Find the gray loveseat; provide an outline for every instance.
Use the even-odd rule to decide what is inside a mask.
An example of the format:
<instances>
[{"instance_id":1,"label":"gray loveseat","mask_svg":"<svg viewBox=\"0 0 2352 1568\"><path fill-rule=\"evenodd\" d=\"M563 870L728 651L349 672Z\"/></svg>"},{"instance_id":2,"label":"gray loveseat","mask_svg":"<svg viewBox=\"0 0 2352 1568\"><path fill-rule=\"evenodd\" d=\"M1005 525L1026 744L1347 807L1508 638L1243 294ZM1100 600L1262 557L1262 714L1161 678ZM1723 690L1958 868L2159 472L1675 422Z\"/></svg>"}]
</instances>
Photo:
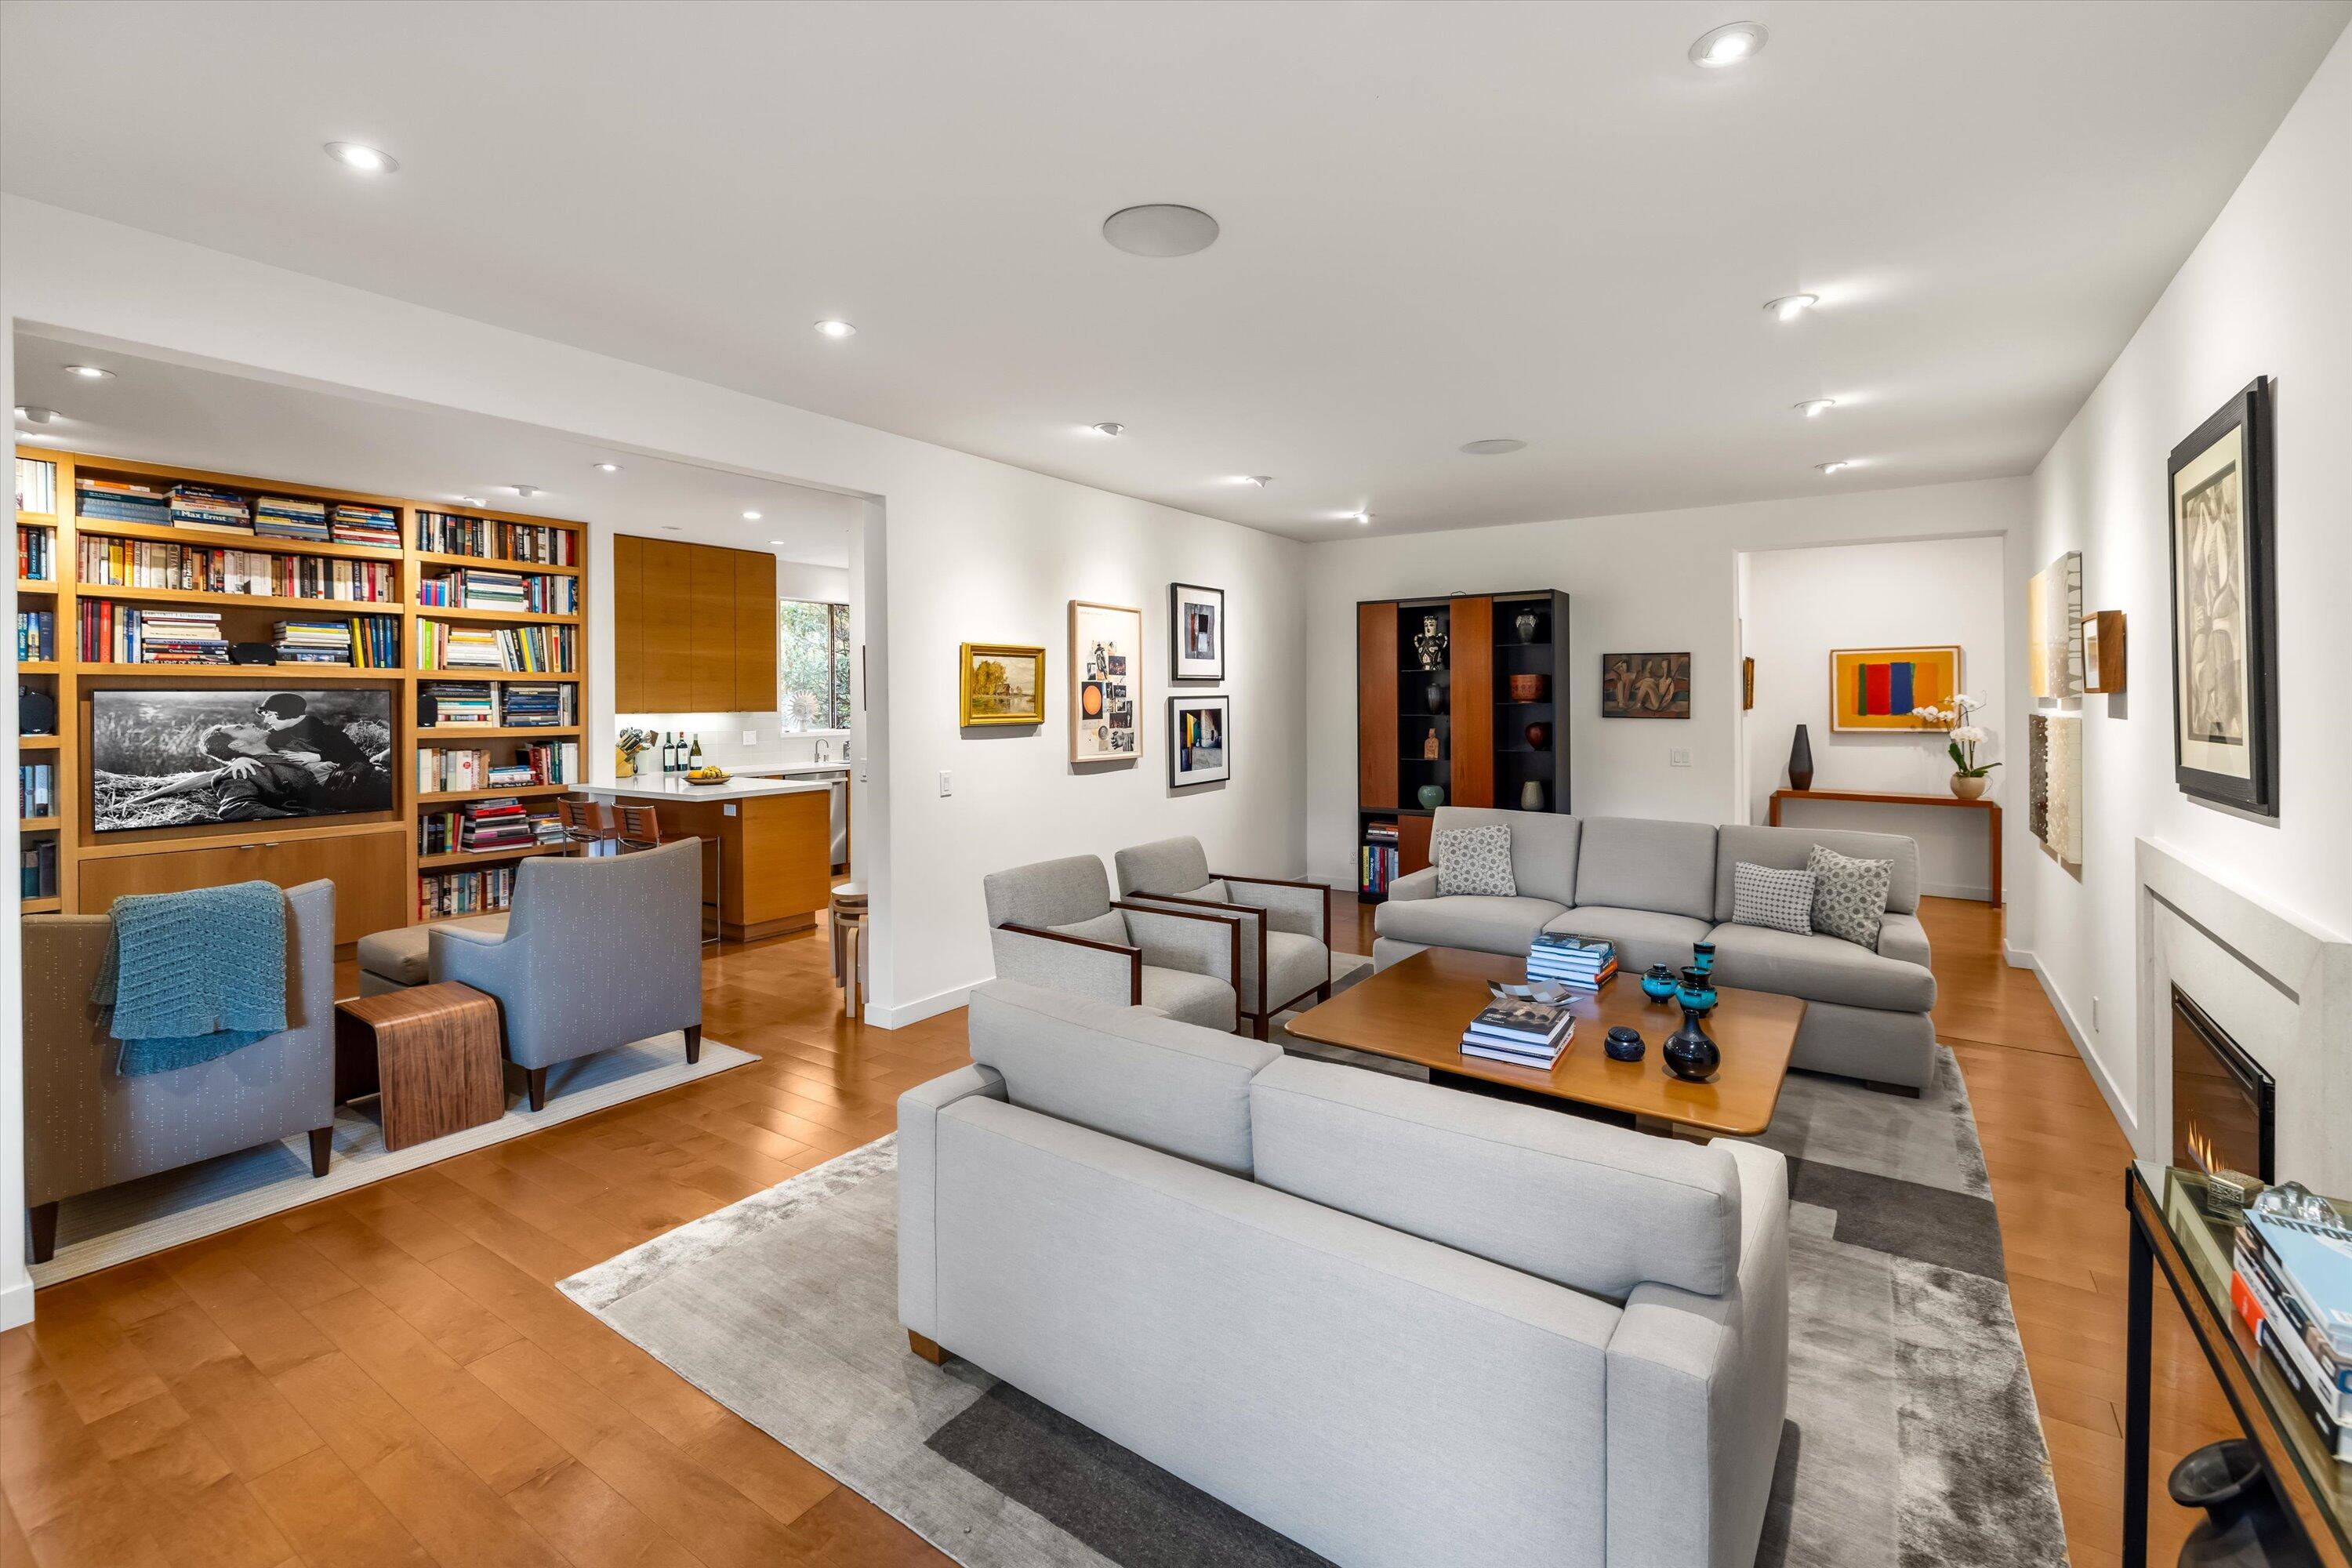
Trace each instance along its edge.
<instances>
[{"instance_id":1,"label":"gray loveseat","mask_svg":"<svg viewBox=\"0 0 2352 1568\"><path fill-rule=\"evenodd\" d=\"M1786 1163L1778 1152L1729 1140L1695 1145L1282 1053L1277 1047L1104 1003L997 980L973 991L968 1022L974 1064L913 1089L899 1100L899 1305L918 1354L961 1356L1334 1562L1360 1568L1517 1563L1563 1568L1744 1568L1757 1552L1786 1410L1789 1304Z\"/></svg>"},{"instance_id":2,"label":"gray loveseat","mask_svg":"<svg viewBox=\"0 0 2352 1568\"><path fill-rule=\"evenodd\" d=\"M1615 942L1626 983L1652 963L1686 964L1696 941L1715 942L1719 984L1796 996L1807 1003L1791 1064L1915 1093L1933 1079L1936 1041L1930 1014L1937 995L1927 938L1916 916L1919 894L1916 845L1906 837L1854 831L1707 824L1440 806L1432 833L1494 824L1509 826L1515 898L1438 896L1434 866L1395 880L1376 916L1375 965L1383 968L1430 945L1521 955L1539 931L1571 931ZM1889 907L1875 952L1826 934L1801 935L1730 922L1737 863L1802 869L1815 843L1847 856L1893 861Z\"/></svg>"}]
</instances>

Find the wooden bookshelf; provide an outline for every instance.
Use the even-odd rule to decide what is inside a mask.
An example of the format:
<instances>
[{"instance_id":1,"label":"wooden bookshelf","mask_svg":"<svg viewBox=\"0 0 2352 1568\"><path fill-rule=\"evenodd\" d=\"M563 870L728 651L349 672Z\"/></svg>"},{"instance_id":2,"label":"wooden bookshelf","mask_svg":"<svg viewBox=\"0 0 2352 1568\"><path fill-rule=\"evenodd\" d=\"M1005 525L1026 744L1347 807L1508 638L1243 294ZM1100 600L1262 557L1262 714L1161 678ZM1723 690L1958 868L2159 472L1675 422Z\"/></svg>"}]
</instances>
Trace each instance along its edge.
<instances>
[{"instance_id":1,"label":"wooden bookshelf","mask_svg":"<svg viewBox=\"0 0 2352 1568\"><path fill-rule=\"evenodd\" d=\"M60 733L19 740L57 764L59 812L21 826L58 844L58 898L19 901L22 912L81 912L85 881L97 909L121 889L154 890L222 880L223 849L265 851L236 861L244 876L335 877L339 890L339 944L399 919L417 920L421 876L474 867L494 868L569 847L419 854L420 816L471 801L502 797L543 798L572 792L577 783L443 794L417 788L418 750L490 750L494 763L516 762L531 742L577 742L585 775L587 573L583 523L47 447L18 447L18 457L56 465L57 513L17 513L18 524L53 530L54 579L19 580L19 591L55 614L58 659L19 664L19 676L57 698ZM373 686L387 691L393 710L393 809L310 823L261 822L94 836L89 826L88 699L96 690L205 685L267 689L306 686ZM117 664L79 658L79 606L82 600L219 610L231 640L269 620L383 616L397 622L400 663L391 667ZM397 547L274 538L75 516L76 478L93 475L159 486L194 481L247 493L384 507L397 518ZM83 536L390 565L395 597L379 600L231 594L79 582L79 539ZM580 668L562 672L416 668L420 620L492 627L570 626ZM573 721L560 726L418 726L416 689L425 682L462 682L498 689L512 684L573 687ZM423 579L468 568L568 579L578 585L580 614L560 615L417 605ZM571 532L577 562L566 565L418 550L418 516L426 513Z\"/></svg>"}]
</instances>

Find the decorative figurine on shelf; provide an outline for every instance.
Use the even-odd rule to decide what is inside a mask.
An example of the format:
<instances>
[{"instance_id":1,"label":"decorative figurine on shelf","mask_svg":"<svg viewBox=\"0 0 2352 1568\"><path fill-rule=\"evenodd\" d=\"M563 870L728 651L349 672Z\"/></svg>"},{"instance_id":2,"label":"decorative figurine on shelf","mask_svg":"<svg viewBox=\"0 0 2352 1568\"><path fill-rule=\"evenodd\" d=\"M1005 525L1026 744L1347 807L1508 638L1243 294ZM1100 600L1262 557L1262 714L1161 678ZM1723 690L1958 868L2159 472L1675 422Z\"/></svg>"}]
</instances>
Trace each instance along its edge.
<instances>
[{"instance_id":1,"label":"decorative figurine on shelf","mask_svg":"<svg viewBox=\"0 0 2352 1568\"><path fill-rule=\"evenodd\" d=\"M1538 780L1528 780L1523 784L1520 795L1520 809L1530 812L1540 812L1546 809L1546 793L1544 784Z\"/></svg>"},{"instance_id":2,"label":"decorative figurine on shelf","mask_svg":"<svg viewBox=\"0 0 2352 1568\"><path fill-rule=\"evenodd\" d=\"M1448 690L1444 679L1433 677L1425 684L1423 694L1428 712L1433 716L1444 714L1447 708Z\"/></svg>"},{"instance_id":3,"label":"decorative figurine on shelf","mask_svg":"<svg viewBox=\"0 0 2352 1568\"><path fill-rule=\"evenodd\" d=\"M1604 1052L1609 1060L1630 1062L1641 1060L1645 1052L1645 1042L1639 1031L1625 1026L1615 1026L1608 1030L1604 1041Z\"/></svg>"},{"instance_id":4,"label":"decorative figurine on shelf","mask_svg":"<svg viewBox=\"0 0 2352 1568\"><path fill-rule=\"evenodd\" d=\"M1417 792L1417 798L1423 808L1433 811L1444 804L1446 795L1444 786L1433 784L1421 785Z\"/></svg>"},{"instance_id":5,"label":"decorative figurine on shelf","mask_svg":"<svg viewBox=\"0 0 2352 1568\"><path fill-rule=\"evenodd\" d=\"M1685 1005L1681 1026L1664 1040L1661 1054L1669 1071L1678 1078L1696 1082L1706 1082L1716 1075L1721 1061L1719 1047L1703 1027L1700 1012Z\"/></svg>"},{"instance_id":6,"label":"decorative figurine on shelf","mask_svg":"<svg viewBox=\"0 0 2352 1568\"><path fill-rule=\"evenodd\" d=\"M1717 993L1706 971L1692 966L1682 969L1676 994L1683 1006L1703 1016L1712 1012L1717 1002Z\"/></svg>"},{"instance_id":7,"label":"decorative figurine on shelf","mask_svg":"<svg viewBox=\"0 0 2352 1568\"><path fill-rule=\"evenodd\" d=\"M1706 942L1694 942L1692 966L1704 975L1711 975L1712 969L1716 955L1716 944Z\"/></svg>"},{"instance_id":8,"label":"decorative figurine on shelf","mask_svg":"<svg viewBox=\"0 0 2352 1568\"><path fill-rule=\"evenodd\" d=\"M1437 730L1433 725L1428 731L1423 748L1423 758L1428 761L1437 761L1441 759L1441 743Z\"/></svg>"},{"instance_id":9,"label":"decorative figurine on shelf","mask_svg":"<svg viewBox=\"0 0 2352 1568\"><path fill-rule=\"evenodd\" d=\"M1543 721L1535 721L1527 725L1524 732L1530 747L1537 751L1545 751L1548 747L1552 733L1550 724Z\"/></svg>"},{"instance_id":10,"label":"decorative figurine on shelf","mask_svg":"<svg viewBox=\"0 0 2352 1568\"><path fill-rule=\"evenodd\" d=\"M1513 625L1521 644L1530 644L1536 641L1536 635L1540 624L1538 615L1532 607L1520 610Z\"/></svg>"},{"instance_id":11,"label":"decorative figurine on shelf","mask_svg":"<svg viewBox=\"0 0 2352 1568\"><path fill-rule=\"evenodd\" d=\"M1642 977L1641 987L1646 996L1654 1002L1664 1002L1674 997L1678 990L1678 984L1673 970L1670 965L1661 963L1651 965Z\"/></svg>"},{"instance_id":12,"label":"decorative figurine on shelf","mask_svg":"<svg viewBox=\"0 0 2352 1568\"><path fill-rule=\"evenodd\" d=\"M1419 658L1423 671L1434 671L1445 668L1448 635L1440 627L1437 616L1433 613L1423 616L1422 629L1412 641Z\"/></svg>"}]
</instances>

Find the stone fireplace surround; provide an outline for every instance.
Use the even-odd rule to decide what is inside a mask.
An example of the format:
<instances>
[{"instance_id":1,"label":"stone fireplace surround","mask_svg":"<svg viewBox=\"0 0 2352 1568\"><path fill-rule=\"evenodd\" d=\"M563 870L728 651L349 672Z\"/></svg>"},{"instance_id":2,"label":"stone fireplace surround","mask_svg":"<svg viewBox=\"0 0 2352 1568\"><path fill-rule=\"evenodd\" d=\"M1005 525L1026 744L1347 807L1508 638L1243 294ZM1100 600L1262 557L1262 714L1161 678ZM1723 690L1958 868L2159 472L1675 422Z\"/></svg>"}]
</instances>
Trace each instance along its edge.
<instances>
[{"instance_id":1,"label":"stone fireplace surround","mask_svg":"<svg viewBox=\"0 0 2352 1568\"><path fill-rule=\"evenodd\" d=\"M2135 1137L2136 1152L2143 1158L2169 1161L2172 1145L2170 988L2176 984L2277 1081L2276 1173L2326 1194L2352 1197L2352 942L2264 901L2150 839L2137 839L2137 1080L2144 1089Z\"/></svg>"}]
</instances>

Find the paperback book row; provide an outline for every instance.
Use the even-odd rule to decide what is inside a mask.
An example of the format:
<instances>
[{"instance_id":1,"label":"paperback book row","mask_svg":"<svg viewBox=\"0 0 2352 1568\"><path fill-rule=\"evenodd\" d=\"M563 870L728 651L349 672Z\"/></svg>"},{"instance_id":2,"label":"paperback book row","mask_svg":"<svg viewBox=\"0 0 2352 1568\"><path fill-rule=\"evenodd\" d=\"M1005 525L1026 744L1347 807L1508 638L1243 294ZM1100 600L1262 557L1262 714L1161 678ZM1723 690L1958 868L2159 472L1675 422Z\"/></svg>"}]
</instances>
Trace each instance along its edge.
<instances>
[{"instance_id":1,"label":"paperback book row","mask_svg":"<svg viewBox=\"0 0 2352 1568\"><path fill-rule=\"evenodd\" d=\"M21 580L53 581L55 575L54 547L55 531L47 526L18 524L16 531L18 565L17 575Z\"/></svg>"},{"instance_id":2,"label":"paperback book row","mask_svg":"<svg viewBox=\"0 0 2352 1568\"><path fill-rule=\"evenodd\" d=\"M37 817L55 815L57 808L55 791L55 764L47 762L19 763L17 814L20 817Z\"/></svg>"},{"instance_id":3,"label":"paperback book row","mask_svg":"<svg viewBox=\"0 0 2352 1568\"><path fill-rule=\"evenodd\" d=\"M429 856L456 852L495 853L564 844L565 837L560 819L551 808L529 806L511 797L469 804L456 811L426 813L418 818L419 855Z\"/></svg>"},{"instance_id":4,"label":"paperback book row","mask_svg":"<svg viewBox=\"0 0 2352 1568\"><path fill-rule=\"evenodd\" d=\"M222 487L190 481L167 486L77 476L77 515L88 520L315 542L338 542L391 549L398 548L397 510L366 503L333 502L265 494L252 497Z\"/></svg>"},{"instance_id":5,"label":"paperback book row","mask_svg":"<svg viewBox=\"0 0 2352 1568\"><path fill-rule=\"evenodd\" d=\"M2340 1464L2352 1465L2352 1226L2256 1211L2249 1215L2236 1236L2231 1301L2290 1385L2305 1416L2313 1422L2323 1444Z\"/></svg>"},{"instance_id":6,"label":"paperback book row","mask_svg":"<svg viewBox=\"0 0 2352 1568\"><path fill-rule=\"evenodd\" d=\"M1618 966L1616 950L1609 939L1563 932L1542 931L1533 938L1528 957L1528 975L1530 983L1553 982L1581 991L1595 991L1616 973Z\"/></svg>"},{"instance_id":7,"label":"paperback book row","mask_svg":"<svg viewBox=\"0 0 2352 1568\"><path fill-rule=\"evenodd\" d=\"M478 627L422 619L417 622L418 668L425 669L490 669L532 673L568 673L574 668L577 627L563 626L539 626L514 627Z\"/></svg>"},{"instance_id":8,"label":"paperback book row","mask_svg":"<svg viewBox=\"0 0 2352 1568\"><path fill-rule=\"evenodd\" d=\"M417 519L415 548L431 553L470 556L536 563L571 566L578 564L576 534L572 530L478 519L435 512L419 512Z\"/></svg>"},{"instance_id":9,"label":"paperback book row","mask_svg":"<svg viewBox=\"0 0 2352 1568\"><path fill-rule=\"evenodd\" d=\"M57 657L54 612L20 610L16 613L16 658L20 662L54 660Z\"/></svg>"},{"instance_id":10,"label":"paperback book row","mask_svg":"<svg viewBox=\"0 0 2352 1568\"><path fill-rule=\"evenodd\" d=\"M478 749L425 747L417 751L416 781L421 793L434 794L582 783L578 742L530 742L517 748L517 760L511 763L493 763L491 752Z\"/></svg>"},{"instance_id":11,"label":"paperback book row","mask_svg":"<svg viewBox=\"0 0 2352 1568\"><path fill-rule=\"evenodd\" d=\"M105 600L80 602L77 606L79 658L87 663L186 665L230 663L218 612L161 608L146 609Z\"/></svg>"},{"instance_id":12,"label":"paperback book row","mask_svg":"<svg viewBox=\"0 0 2352 1568\"><path fill-rule=\"evenodd\" d=\"M1463 1037L1461 1051L1467 1056L1549 1070L1568 1048L1575 1029L1575 1018L1565 1000L1551 1002L1533 998L1499 995L1469 1024Z\"/></svg>"},{"instance_id":13,"label":"paperback book row","mask_svg":"<svg viewBox=\"0 0 2352 1568\"><path fill-rule=\"evenodd\" d=\"M577 725L576 688L569 684L509 683L499 688L486 682L433 681L419 685L417 721L422 728L566 728Z\"/></svg>"},{"instance_id":14,"label":"paperback book row","mask_svg":"<svg viewBox=\"0 0 2352 1568\"><path fill-rule=\"evenodd\" d=\"M578 580L572 577L466 568L420 579L417 600L420 605L518 613L568 615L578 613Z\"/></svg>"},{"instance_id":15,"label":"paperback book row","mask_svg":"<svg viewBox=\"0 0 2352 1568\"><path fill-rule=\"evenodd\" d=\"M1383 896L1399 873L1399 831L1396 823L1377 821L1367 825L1363 833L1364 842L1360 847L1360 893Z\"/></svg>"},{"instance_id":16,"label":"paperback book row","mask_svg":"<svg viewBox=\"0 0 2352 1568\"><path fill-rule=\"evenodd\" d=\"M482 868L419 874L418 916L422 920L498 912L509 908L516 868L508 865Z\"/></svg>"},{"instance_id":17,"label":"paperback book row","mask_svg":"<svg viewBox=\"0 0 2352 1568\"><path fill-rule=\"evenodd\" d=\"M56 466L53 462L20 457L16 459L16 507L18 511L51 515L57 511Z\"/></svg>"},{"instance_id":18,"label":"paperback book row","mask_svg":"<svg viewBox=\"0 0 2352 1568\"><path fill-rule=\"evenodd\" d=\"M20 853L20 899L55 899L59 893L58 844L53 834L23 839Z\"/></svg>"},{"instance_id":19,"label":"paperback book row","mask_svg":"<svg viewBox=\"0 0 2352 1568\"><path fill-rule=\"evenodd\" d=\"M399 668L399 622L396 616L365 616L337 619L277 622L273 652L278 664L334 665L357 668Z\"/></svg>"},{"instance_id":20,"label":"paperback book row","mask_svg":"<svg viewBox=\"0 0 2352 1568\"><path fill-rule=\"evenodd\" d=\"M388 603L399 598L397 563L217 547L190 546L86 534L79 540L79 575L85 584L169 590Z\"/></svg>"}]
</instances>

